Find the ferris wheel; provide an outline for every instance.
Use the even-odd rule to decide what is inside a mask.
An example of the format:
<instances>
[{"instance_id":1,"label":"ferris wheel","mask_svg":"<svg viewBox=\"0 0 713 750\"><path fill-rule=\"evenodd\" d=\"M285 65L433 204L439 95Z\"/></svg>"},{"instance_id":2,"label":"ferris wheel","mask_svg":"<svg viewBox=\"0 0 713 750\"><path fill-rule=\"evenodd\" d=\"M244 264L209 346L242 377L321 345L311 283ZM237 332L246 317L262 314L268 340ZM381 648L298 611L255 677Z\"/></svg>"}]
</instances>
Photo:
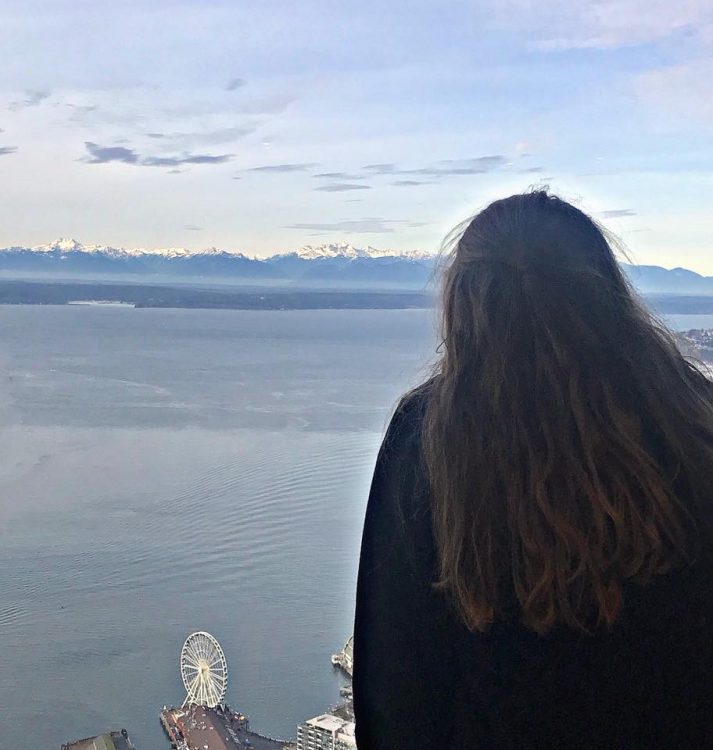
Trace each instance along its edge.
<instances>
[{"instance_id":1,"label":"ferris wheel","mask_svg":"<svg viewBox=\"0 0 713 750\"><path fill-rule=\"evenodd\" d=\"M222 648L216 639L207 632L199 631L189 635L182 648L180 658L180 667L182 679L187 692L183 705L197 705L213 708L221 703L226 693L227 683L227 664Z\"/></svg>"}]
</instances>

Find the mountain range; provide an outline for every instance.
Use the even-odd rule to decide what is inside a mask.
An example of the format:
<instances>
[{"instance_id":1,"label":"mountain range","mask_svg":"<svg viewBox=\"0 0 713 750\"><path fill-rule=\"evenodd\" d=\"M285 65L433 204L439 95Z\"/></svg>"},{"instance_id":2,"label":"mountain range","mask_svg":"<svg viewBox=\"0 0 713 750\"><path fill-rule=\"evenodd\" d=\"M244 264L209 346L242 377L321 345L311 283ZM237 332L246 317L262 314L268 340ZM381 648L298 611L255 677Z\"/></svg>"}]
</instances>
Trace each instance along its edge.
<instances>
[{"instance_id":1,"label":"mountain range","mask_svg":"<svg viewBox=\"0 0 713 750\"><path fill-rule=\"evenodd\" d=\"M84 245L72 239L61 239L48 244L31 247L14 246L0 249L0 273L4 276L44 275L67 278L94 278L108 276L122 276L155 281L162 277L193 279L287 283L301 283L312 286L325 285L381 285L423 287L433 279L436 262L435 254L415 251L407 252L356 247L347 243L307 245L293 252L276 254L266 258L250 257L242 253L211 248L199 251L190 251L183 248L129 249L98 245ZM683 268L666 269L658 266L633 265L623 264L623 268L636 287L643 293L667 293L713 295L713 279Z\"/></svg>"},{"instance_id":2,"label":"mountain range","mask_svg":"<svg viewBox=\"0 0 713 750\"><path fill-rule=\"evenodd\" d=\"M373 248L357 248L347 243L327 244L316 246L308 245L293 252L278 254L265 258L249 257L242 253L211 248L199 251L190 251L183 248L129 249L98 245L84 245L72 239L61 239L48 244L31 247L14 246L0 249L0 272L6 277L11 274L58 275L65 277L92 277L110 275L145 277L155 281L157 277L257 281L324 283L424 285L433 274L434 255L415 252L403 253Z\"/></svg>"}]
</instances>

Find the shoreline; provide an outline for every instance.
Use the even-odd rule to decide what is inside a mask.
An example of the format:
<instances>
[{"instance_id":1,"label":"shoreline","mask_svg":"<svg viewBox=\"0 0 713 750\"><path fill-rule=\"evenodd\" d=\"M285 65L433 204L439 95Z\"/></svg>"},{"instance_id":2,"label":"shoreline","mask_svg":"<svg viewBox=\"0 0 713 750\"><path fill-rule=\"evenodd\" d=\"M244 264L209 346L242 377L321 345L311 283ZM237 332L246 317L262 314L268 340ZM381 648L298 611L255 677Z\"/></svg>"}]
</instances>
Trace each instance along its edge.
<instances>
[{"instance_id":1,"label":"shoreline","mask_svg":"<svg viewBox=\"0 0 713 750\"><path fill-rule=\"evenodd\" d=\"M244 288L190 287L149 284L125 284L55 281L0 280L0 305L60 305L146 309L151 308L261 310L379 309L425 309L433 307L435 298L432 293L416 290L392 290L370 289L356 290L326 289Z\"/></svg>"},{"instance_id":2,"label":"shoreline","mask_svg":"<svg viewBox=\"0 0 713 750\"><path fill-rule=\"evenodd\" d=\"M151 283L119 283L99 281L0 279L0 305L47 305L149 309L270 310L385 310L428 309L436 307L436 292L432 289L394 289L369 287L359 288L302 288L239 286L230 287L202 285L191 286ZM642 295L646 303L657 314L713 315L713 296L651 293Z\"/></svg>"}]
</instances>

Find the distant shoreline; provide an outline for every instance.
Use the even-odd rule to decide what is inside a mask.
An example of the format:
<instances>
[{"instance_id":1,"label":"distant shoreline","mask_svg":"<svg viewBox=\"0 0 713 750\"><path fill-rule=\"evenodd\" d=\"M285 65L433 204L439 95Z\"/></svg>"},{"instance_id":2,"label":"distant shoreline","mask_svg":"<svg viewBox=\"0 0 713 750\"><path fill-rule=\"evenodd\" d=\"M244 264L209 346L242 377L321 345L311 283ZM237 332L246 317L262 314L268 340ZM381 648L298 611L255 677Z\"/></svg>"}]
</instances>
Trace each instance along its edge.
<instances>
[{"instance_id":1,"label":"distant shoreline","mask_svg":"<svg viewBox=\"0 0 713 750\"><path fill-rule=\"evenodd\" d=\"M11 280L0 280L0 305L57 305L148 308L263 310L371 309L427 309L434 305L433 294L422 291L380 290L367 289L361 290L288 289L282 288L198 287L158 285Z\"/></svg>"},{"instance_id":2,"label":"distant shoreline","mask_svg":"<svg viewBox=\"0 0 713 750\"><path fill-rule=\"evenodd\" d=\"M301 289L267 286L226 286L123 283L108 282L0 279L0 305L56 305L122 307L141 309L160 308L193 309L260 310L379 309L428 309L435 305L435 292L426 290L378 289L373 288L355 289ZM654 311L661 314L713 314L713 296L666 294L650 294L643 297Z\"/></svg>"}]
</instances>

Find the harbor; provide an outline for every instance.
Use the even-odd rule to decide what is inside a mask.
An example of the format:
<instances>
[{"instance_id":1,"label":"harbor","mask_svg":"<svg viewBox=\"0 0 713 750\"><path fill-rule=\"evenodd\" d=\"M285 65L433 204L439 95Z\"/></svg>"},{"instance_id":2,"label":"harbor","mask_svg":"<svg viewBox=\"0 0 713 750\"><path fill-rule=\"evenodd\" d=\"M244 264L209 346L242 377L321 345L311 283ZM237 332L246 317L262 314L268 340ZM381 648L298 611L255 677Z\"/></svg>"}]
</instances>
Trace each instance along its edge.
<instances>
[{"instance_id":1,"label":"harbor","mask_svg":"<svg viewBox=\"0 0 713 750\"><path fill-rule=\"evenodd\" d=\"M331 657L331 664L349 677L349 683L340 689L341 703L331 707L328 712L307 720L297 726L297 742L267 736L253 730L245 713L233 709L225 702L228 680L227 662L221 646L210 633L200 631L189 634L184 643L179 658L180 673L186 691L185 698L180 706L164 706L159 715L160 722L172 750L314 750L356 750L351 684L353 665L353 637L349 638L342 649ZM131 743L127 730L124 729L63 744L60 750L139 750Z\"/></svg>"}]
</instances>

